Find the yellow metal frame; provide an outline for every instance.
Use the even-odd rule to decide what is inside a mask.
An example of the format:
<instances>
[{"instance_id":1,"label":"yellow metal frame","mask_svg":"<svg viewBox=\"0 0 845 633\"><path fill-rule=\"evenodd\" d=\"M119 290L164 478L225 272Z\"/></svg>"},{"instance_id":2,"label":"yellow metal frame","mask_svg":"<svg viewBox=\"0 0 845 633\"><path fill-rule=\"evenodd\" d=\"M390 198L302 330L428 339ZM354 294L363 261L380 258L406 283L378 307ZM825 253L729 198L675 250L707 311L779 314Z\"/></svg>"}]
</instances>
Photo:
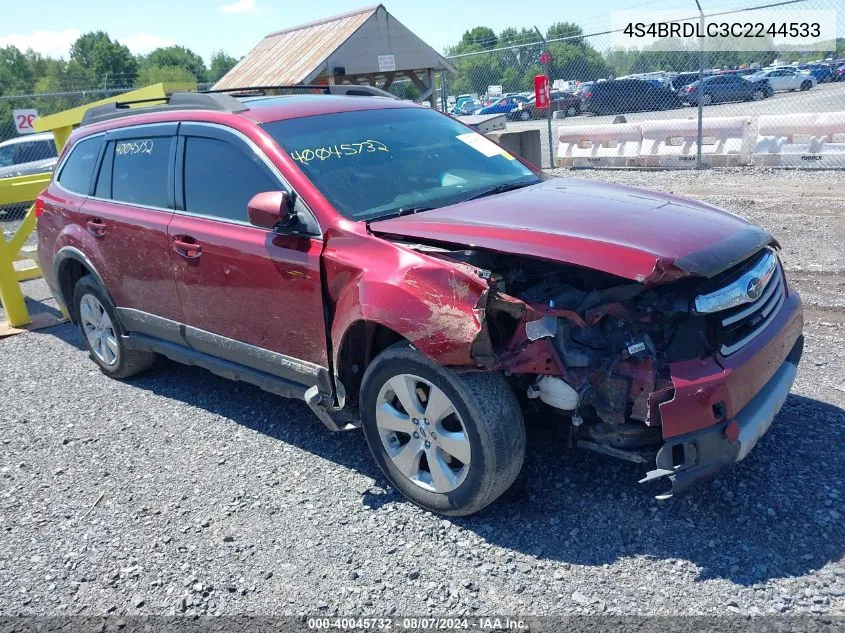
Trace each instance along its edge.
<instances>
[{"instance_id":1,"label":"yellow metal frame","mask_svg":"<svg viewBox=\"0 0 845 633\"><path fill-rule=\"evenodd\" d=\"M7 240L4 234L0 236L0 297L9 325L15 328L28 325L31 321L19 283L42 276L35 249L23 247L35 226L34 210L30 208L17 231ZM36 119L32 126L38 131L52 131L58 152L62 151L74 127L80 123L85 112L90 108L114 102L142 100L164 98L173 92L197 90L195 83L160 83L82 106ZM0 179L0 207L31 201L48 185L52 177L52 172L26 176ZM14 262L30 259L35 263L21 269L15 269ZM156 105L154 100L131 107Z\"/></svg>"}]
</instances>

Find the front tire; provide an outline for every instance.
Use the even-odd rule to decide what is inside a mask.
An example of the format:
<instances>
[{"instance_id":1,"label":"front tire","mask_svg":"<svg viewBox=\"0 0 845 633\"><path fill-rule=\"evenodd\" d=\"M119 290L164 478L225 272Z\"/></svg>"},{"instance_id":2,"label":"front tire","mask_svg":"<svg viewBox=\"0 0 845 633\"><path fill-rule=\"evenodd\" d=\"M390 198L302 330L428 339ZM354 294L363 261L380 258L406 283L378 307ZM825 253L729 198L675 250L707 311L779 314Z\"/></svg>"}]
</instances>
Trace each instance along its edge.
<instances>
[{"instance_id":1,"label":"front tire","mask_svg":"<svg viewBox=\"0 0 845 633\"><path fill-rule=\"evenodd\" d=\"M128 378L151 367L155 360L156 355L151 352L127 349L121 339L123 331L114 308L105 291L91 275L86 275L77 282L74 289L72 306L83 342L91 358L107 376L118 379Z\"/></svg>"},{"instance_id":2,"label":"front tire","mask_svg":"<svg viewBox=\"0 0 845 633\"><path fill-rule=\"evenodd\" d=\"M762 90L757 90L752 93L751 98L752 101L759 101L764 99L765 98L765 94Z\"/></svg>"},{"instance_id":3,"label":"front tire","mask_svg":"<svg viewBox=\"0 0 845 633\"><path fill-rule=\"evenodd\" d=\"M368 367L363 378L360 397L363 428L369 446L379 466L394 487L415 504L432 512L453 516L469 515L489 505L509 488L520 472L525 454L525 430L522 414L512 390L502 374L487 372L473 372L458 374L427 359L408 343L400 342L383 351Z\"/></svg>"},{"instance_id":4,"label":"front tire","mask_svg":"<svg viewBox=\"0 0 845 633\"><path fill-rule=\"evenodd\" d=\"M519 119L522 121L527 121L531 119L531 113L527 110L521 110L519 115Z\"/></svg>"},{"instance_id":5,"label":"front tire","mask_svg":"<svg viewBox=\"0 0 845 633\"><path fill-rule=\"evenodd\" d=\"M812 86L812 82L810 81L805 81L801 83L800 89L801 91L805 91L809 90Z\"/></svg>"}]
</instances>

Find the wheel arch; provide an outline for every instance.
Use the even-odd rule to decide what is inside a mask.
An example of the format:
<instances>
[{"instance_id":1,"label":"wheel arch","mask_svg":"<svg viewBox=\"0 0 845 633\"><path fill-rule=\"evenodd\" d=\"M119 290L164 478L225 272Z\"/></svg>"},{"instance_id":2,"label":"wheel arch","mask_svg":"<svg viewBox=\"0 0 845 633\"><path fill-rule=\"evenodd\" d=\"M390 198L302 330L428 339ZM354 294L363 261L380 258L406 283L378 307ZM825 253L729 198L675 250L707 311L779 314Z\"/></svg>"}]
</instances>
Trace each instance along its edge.
<instances>
[{"instance_id":1,"label":"wheel arch","mask_svg":"<svg viewBox=\"0 0 845 633\"><path fill-rule=\"evenodd\" d=\"M67 308L71 321L77 324L77 316L74 311L73 300L74 287L79 280L86 275L92 275L114 306L114 301L109 293L101 275L86 255L76 247L66 245L57 252L54 263L55 278L61 298Z\"/></svg>"},{"instance_id":2,"label":"wheel arch","mask_svg":"<svg viewBox=\"0 0 845 633\"><path fill-rule=\"evenodd\" d=\"M398 342L403 341L411 344L407 338L395 330L379 322L366 319L359 319L350 324L344 333L338 349L336 371L338 378L345 388L347 396L357 404L363 375L371 362L385 349Z\"/></svg>"}]
</instances>

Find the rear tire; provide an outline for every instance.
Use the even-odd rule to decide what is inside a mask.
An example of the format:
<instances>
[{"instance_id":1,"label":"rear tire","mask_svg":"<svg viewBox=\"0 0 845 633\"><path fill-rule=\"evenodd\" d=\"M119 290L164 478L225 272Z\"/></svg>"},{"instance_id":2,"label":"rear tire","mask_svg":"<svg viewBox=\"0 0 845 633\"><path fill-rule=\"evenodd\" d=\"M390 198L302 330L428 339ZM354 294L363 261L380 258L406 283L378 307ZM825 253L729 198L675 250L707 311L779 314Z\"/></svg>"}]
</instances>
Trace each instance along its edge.
<instances>
[{"instance_id":1,"label":"rear tire","mask_svg":"<svg viewBox=\"0 0 845 633\"><path fill-rule=\"evenodd\" d=\"M413 503L429 511L452 516L468 515L480 510L502 495L516 479L521 469L525 451L525 430L522 414L512 390L502 374L486 372L457 373L432 362L406 342L400 342L383 351L368 367L363 378L360 397L363 428L369 446L378 465L394 487Z\"/></svg>"},{"instance_id":2,"label":"rear tire","mask_svg":"<svg viewBox=\"0 0 845 633\"><path fill-rule=\"evenodd\" d=\"M521 110L519 115L519 119L522 121L527 121L531 119L531 113L527 110Z\"/></svg>"},{"instance_id":3,"label":"rear tire","mask_svg":"<svg viewBox=\"0 0 845 633\"><path fill-rule=\"evenodd\" d=\"M124 331L117 317L115 309L103 288L91 275L86 275L79 279L74 288L72 308L79 328L81 337L90 357L106 375L116 379L124 379L144 371L152 366L157 354L151 352L127 349L120 337Z\"/></svg>"},{"instance_id":4,"label":"rear tire","mask_svg":"<svg viewBox=\"0 0 845 633\"><path fill-rule=\"evenodd\" d=\"M805 81L801 83L800 89L801 91L805 91L809 90L812 86L812 82L810 81Z\"/></svg>"},{"instance_id":5,"label":"rear tire","mask_svg":"<svg viewBox=\"0 0 845 633\"><path fill-rule=\"evenodd\" d=\"M714 102L713 101L712 95L708 94L706 94L701 97L702 104L705 105L710 105Z\"/></svg>"},{"instance_id":6,"label":"rear tire","mask_svg":"<svg viewBox=\"0 0 845 633\"><path fill-rule=\"evenodd\" d=\"M752 93L751 98L752 101L759 101L764 99L765 98L765 94L764 92L760 90L756 90L756 91Z\"/></svg>"}]
</instances>

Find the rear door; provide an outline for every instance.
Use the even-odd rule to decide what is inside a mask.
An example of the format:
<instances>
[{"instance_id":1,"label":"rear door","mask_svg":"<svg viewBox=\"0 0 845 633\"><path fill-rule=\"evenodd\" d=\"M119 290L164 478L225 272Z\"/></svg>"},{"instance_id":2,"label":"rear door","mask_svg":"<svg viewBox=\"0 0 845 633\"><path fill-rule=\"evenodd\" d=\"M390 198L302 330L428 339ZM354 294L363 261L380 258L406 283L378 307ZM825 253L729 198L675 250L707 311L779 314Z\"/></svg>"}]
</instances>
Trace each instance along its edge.
<instances>
[{"instance_id":1,"label":"rear door","mask_svg":"<svg viewBox=\"0 0 845 633\"><path fill-rule=\"evenodd\" d=\"M183 123L180 130L177 164L177 213L169 228L170 252L176 268L177 285L192 345L202 351L268 371L273 369L250 361L260 358L269 359L277 369L293 358L327 368L326 332L320 268L323 239L286 236L248 224L247 203L258 192L288 190L287 184L257 146L234 130L213 124ZM297 209L310 214L303 205Z\"/></svg>"},{"instance_id":2,"label":"rear door","mask_svg":"<svg viewBox=\"0 0 845 633\"><path fill-rule=\"evenodd\" d=\"M90 195L79 209L78 220L83 230L88 234L86 250L95 263L127 329L135 329L132 324L150 314L177 321L182 321L181 306L177 294L171 259L168 251L167 226L173 216L173 168L176 122L119 129L105 134Z\"/></svg>"}]
</instances>

